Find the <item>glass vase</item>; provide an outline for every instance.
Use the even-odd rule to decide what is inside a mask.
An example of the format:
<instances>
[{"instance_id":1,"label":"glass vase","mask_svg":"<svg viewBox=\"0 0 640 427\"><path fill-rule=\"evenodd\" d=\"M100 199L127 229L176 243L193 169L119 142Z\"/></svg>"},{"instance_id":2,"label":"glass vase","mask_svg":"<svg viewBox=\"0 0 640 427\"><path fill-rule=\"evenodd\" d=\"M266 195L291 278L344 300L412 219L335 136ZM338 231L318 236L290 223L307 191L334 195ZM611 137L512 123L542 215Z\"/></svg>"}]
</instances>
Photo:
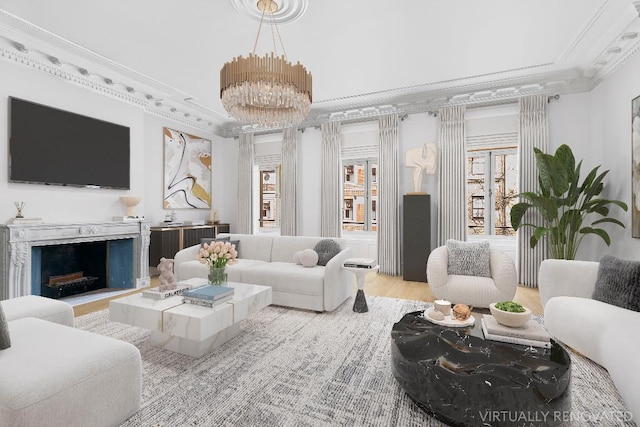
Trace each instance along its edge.
<instances>
[{"instance_id":1,"label":"glass vase","mask_svg":"<svg viewBox=\"0 0 640 427\"><path fill-rule=\"evenodd\" d=\"M221 268L212 267L209 272L208 279L210 285L217 286L225 285L227 282L227 278L226 267L219 267Z\"/></svg>"}]
</instances>

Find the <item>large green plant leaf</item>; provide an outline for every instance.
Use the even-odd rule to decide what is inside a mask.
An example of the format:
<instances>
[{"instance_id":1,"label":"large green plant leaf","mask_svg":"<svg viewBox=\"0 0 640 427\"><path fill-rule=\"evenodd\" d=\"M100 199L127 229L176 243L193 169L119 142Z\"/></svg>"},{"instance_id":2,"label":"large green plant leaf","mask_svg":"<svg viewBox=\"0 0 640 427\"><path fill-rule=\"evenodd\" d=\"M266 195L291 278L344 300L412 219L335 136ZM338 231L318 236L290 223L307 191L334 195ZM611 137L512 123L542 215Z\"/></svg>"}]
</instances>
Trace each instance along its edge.
<instances>
[{"instance_id":1,"label":"large green plant leaf","mask_svg":"<svg viewBox=\"0 0 640 427\"><path fill-rule=\"evenodd\" d=\"M596 228L589 227L585 227L581 229L580 228L580 233L585 234L595 234L599 236L604 240L608 247L609 246L610 246L611 241L609 235L605 230Z\"/></svg>"},{"instance_id":2,"label":"large green plant leaf","mask_svg":"<svg viewBox=\"0 0 640 427\"><path fill-rule=\"evenodd\" d=\"M569 187L569 183L567 171L563 164L556 157L537 150L536 153L536 160L540 178L545 187L552 189L554 195L560 196L567 191Z\"/></svg>"}]
</instances>

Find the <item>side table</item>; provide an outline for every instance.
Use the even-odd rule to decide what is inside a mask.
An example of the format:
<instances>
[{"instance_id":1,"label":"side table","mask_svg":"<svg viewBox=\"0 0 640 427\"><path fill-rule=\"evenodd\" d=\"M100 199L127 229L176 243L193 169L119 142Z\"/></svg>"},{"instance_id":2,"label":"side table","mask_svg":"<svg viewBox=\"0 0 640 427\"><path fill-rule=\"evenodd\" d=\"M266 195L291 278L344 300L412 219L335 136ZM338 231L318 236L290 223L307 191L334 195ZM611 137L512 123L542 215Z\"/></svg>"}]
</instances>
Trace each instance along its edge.
<instances>
[{"instance_id":1,"label":"side table","mask_svg":"<svg viewBox=\"0 0 640 427\"><path fill-rule=\"evenodd\" d=\"M363 313L368 311L368 307L366 301L365 295L363 290L364 282L365 277L367 273L373 272L377 272L379 269L379 264L369 268L367 267L362 267L346 266L353 263L348 259L343 263L343 268L355 274L357 282L358 289L354 303L353 310L354 312Z\"/></svg>"}]
</instances>

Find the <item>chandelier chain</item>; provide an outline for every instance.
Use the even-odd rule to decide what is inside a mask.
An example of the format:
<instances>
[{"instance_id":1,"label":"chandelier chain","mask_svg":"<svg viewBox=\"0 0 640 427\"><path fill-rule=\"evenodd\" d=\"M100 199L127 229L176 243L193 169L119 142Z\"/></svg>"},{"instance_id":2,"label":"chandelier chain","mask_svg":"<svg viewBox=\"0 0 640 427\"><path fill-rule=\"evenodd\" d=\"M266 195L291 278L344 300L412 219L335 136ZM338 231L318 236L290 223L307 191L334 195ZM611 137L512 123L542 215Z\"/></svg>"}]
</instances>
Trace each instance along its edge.
<instances>
[{"instance_id":1,"label":"chandelier chain","mask_svg":"<svg viewBox=\"0 0 640 427\"><path fill-rule=\"evenodd\" d=\"M286 50L285 50L280 33L279 34L279 29L273 18L273 13L271 13L272 27L272 32L274 27L277 34L285 59L287 58ZM274 50L276 45L274 38Z\"/></svg>"},{"instance_id":2,"label":"chandelier chain","mask_svg":"<svg viewBox=\"0 0 640 427\"><path fill-rule=\"evenodd\" d=\"M252 54L255 55L255 53L260 35L262 25L264 17L265 11L267 9L263 9L262 11L261 18L259 24L258 30L254 44L253 50Z\"/></svg>"}]
</instances>

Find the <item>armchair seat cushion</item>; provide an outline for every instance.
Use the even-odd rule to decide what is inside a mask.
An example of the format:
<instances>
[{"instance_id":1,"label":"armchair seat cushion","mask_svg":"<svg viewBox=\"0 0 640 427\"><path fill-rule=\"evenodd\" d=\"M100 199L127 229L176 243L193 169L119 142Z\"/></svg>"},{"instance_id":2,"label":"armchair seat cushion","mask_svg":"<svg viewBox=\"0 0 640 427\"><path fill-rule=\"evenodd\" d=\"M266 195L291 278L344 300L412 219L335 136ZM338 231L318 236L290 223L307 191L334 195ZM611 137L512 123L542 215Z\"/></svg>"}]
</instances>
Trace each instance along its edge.
<instances>
[{"instance_id":1,"label":"armchair seat cushion","mask_svg":"<svg viewBox=\"0 0 640 427\"><path fill-rule=\"evenodd\" d=\"M510 300L514 297L517 287L517 278L514 260L508 255L496 249L489 249L489 258L491 277L454 274L449 274L448 263L449 252L447 246L441 246L432 251L427 262L427 279L430 287L436 298L447 300L455 304L462 303L478 307L489 307L490 303Z\"/></svg>"}]
</instances>

